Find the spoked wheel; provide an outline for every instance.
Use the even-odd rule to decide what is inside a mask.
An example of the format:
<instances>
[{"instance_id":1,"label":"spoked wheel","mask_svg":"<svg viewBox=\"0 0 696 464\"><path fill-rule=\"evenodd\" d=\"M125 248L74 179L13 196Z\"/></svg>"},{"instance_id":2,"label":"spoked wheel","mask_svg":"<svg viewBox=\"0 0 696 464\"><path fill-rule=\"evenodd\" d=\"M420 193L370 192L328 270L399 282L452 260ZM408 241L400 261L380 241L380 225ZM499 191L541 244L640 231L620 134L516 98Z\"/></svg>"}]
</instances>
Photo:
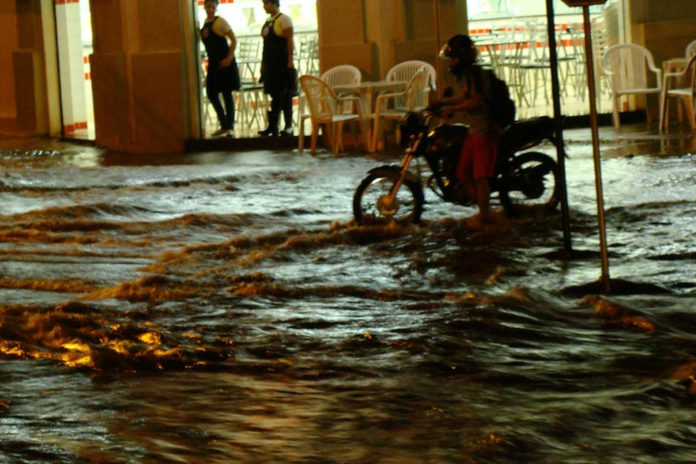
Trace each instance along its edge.
<instances>
[{"instance_id":1,"label":"spoked wheel","mask_svg":"<svg viewBox=\"0 0 696 464\"><path fill-rule=\"evenodd\" d=\"M499 190L500 200L508 216L514 216L519 214L525 209L540 210L544 214L552 211L557 207L559 200L558 166L552 158L545 154L537 152L527 152L513 159L502 177Z\"/></svg>"},{"instance_id":2,"label":"spoked wheel","mask_svg":"<svg viewBox=\"0 0 696 464\"><path fill-rule=\"evenodd\" d=\"M420 221L424 200L423 192L420 184L410 179L405 179L394 196L390 196L390 191L399 178L398 171L371 172L359 185L355 192L353 202L354 215L357 223L363 225L374 225L385 224L392 221L402 224L416 223Z\"/></svg>"}]
</instances>

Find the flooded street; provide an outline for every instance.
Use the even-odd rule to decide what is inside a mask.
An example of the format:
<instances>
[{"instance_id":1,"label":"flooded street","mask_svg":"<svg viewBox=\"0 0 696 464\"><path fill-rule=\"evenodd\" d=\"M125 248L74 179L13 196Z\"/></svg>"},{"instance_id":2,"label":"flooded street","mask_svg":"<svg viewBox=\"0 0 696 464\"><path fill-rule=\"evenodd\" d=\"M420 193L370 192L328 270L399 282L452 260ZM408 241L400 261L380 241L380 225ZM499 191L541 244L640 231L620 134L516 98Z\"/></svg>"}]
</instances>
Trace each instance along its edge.
<instances>
[{"instance_id":1,"label":"flooded street","mask_svg":"<svg viewBox=\"0 0 696 464\"><path fill-rule=\"evenodd\" d=\"M558 257L563 241L560 215L503 220L487 231L467 230L464 220L476 210L443 203L428 191L421 226L356 227L352 219L352 192L369 169L399 158L283 152L201 153L167 158L109 154L90 147L0 149L0 463L533 463L658 463L691 461L696 447L696 191L696 156L692 147L655 145L652 153L628 141L603 148L603 172L611 277L635 283L639 291L602 297L581 288L601 277L591 146L583 137L568 144L567 174L573 247L586 252L572 260Z\"/></svg>"}]
</instances>

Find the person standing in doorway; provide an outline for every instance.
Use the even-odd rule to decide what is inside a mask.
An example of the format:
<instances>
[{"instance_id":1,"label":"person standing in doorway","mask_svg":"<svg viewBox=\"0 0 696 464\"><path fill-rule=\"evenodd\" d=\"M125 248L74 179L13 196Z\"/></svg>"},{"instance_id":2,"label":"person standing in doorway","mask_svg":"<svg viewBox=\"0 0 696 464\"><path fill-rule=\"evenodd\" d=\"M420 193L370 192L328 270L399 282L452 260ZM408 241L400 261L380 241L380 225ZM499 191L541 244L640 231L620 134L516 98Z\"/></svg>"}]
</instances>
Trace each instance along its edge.
<instances>
[{"instance_id":1,"label":"person standing in doorway","mask_svg":"<svg viewBox=\"0 0 696 464\"><path fill-rule=\"evenodd\" d=\"M280 0L263 0L264 11L270 15L262 28L263 45L261 75L264 85L264 92L270 95L271 99L270 111L268 111L268 127L258 133L262 136L292 135L292 100L296 83L297 75L293 62L294 46L292 21L289 16L280 12ZM285 128L279 134L278 125L281 111L284 116Z\"/></svg>"},{"instance_id":2,"label":"person standing in doorway","mask_svg":"<svg viewBox=\"0 0 696 464\"><path fill-rule=\"evenodd\" d=\"M234 124L235 110L232 92L240 89L241 85L238 68L234 55L236 47L236 38L228 22L223 18L215 14L220 0L205 0L204 5L207 16L200 33L208 58L208 66L206 78L206 94L218 117L220 128L211 135L216 136L231 136ZM224 103L224 109L220 99L220 94Z\"/></svg>"}]
</instances>

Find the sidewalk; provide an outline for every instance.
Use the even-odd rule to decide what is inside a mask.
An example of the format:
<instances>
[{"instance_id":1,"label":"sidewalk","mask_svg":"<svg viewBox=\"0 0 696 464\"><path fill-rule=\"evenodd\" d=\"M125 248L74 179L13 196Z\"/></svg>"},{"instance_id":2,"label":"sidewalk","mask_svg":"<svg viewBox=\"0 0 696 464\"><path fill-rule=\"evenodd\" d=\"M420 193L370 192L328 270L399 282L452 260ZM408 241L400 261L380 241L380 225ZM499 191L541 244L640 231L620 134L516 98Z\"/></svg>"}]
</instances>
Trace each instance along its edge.
<instances>
[{"instance_id":1,"label":"sidewalk","mask_svg":"<svg viewBox=\"0 0 696 464\"><path fill-rule=\"evenodd\" d=\"M686 125L679 128L673 127L665 134L659 134L656 122L649 125L645 122L634 122L622 125L618 132L610 125L600 125L598 132L600 144L600 151L603 157L626 156L646 154L653 155L673 155L696 153L696 133L690 132ZM81 154L90 157L106 154L107 150L95 146L90 142L70 141L46 137L16 137L10 138L0 137L0 158L18 156L28 157L52 155L52 156ZM282 151L297 150L297 136L293 137L276 137L235 139L227 138L193 140L186 144L188 153L223 151L229 152L273 150ZM564 143L570 148L592 151L592 135L589 127L574 127L563 130ZM141 155L133 156L122 154L109 153L109 158L120 158L125 162L132 157L135 164L152 162L166 165L169 158L174 163L180 162L186 154L149 156L145 158Z\"/></svg>"},{"instance_id":2,"label":"sidewalk","mask_svg":"<svg viewBox=\"0 0 696 464\"><path fill-rule=\"evenodd\" d=\"M691 153L696 153L696 133L690 131L687 126L673 127L665 134L659 134L658 123L654 122L649 125L645 122L622 124L617 132L611 124L598 127L598 137L600 145L600 152L603 157L614 156L653 155L675 155ZM564 129L564 141L566 145L587 145L591 151L592 141L592 130L588 127Z\"/></svg>"}]
</instances>

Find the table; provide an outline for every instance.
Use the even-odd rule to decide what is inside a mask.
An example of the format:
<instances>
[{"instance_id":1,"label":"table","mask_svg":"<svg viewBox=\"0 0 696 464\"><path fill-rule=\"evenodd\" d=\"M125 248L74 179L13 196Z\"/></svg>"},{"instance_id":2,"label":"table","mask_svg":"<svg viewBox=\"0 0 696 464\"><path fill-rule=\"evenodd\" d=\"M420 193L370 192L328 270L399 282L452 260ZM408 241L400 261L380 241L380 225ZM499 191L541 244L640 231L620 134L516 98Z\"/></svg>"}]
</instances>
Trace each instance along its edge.
<instances>
[{"instance_id":1,"label":"table","mask_svg":"<svg viewBox=\"0 0 696 464\"><path fill-rule=\"evenodd\" d=\"M248 58L238 58L236 60L239 70L240 78L250 80L257 80L260 75L261 60L257 58L250 59Z\"/></svg>"},{"instance_id":2,"label":"table","mask_svg":"<svg viewBox=\"0 0 696 464\"><path fill-rule=\"evenodd\" d=\"M360 100L362 113L364 118L369 118L372 113L373 104L378 94L384 92L397 92L405 90L408 83L407 81L394 81L381 80L377 81L362 81L356 84L342 85L337 85L333 87L337 94L342 95L356 95Z\"/></svg>"},{"instance_id":3,"label":"table","mask_svg":"<svg viewBox=\"0 0 696 464\"><path fill-rule=\"evenodd\" d=\"M362 131L367 140L371 140L371 119L373 112L373 106L377 96L381 93L386 92L397 92L404 91L408 85L408 81L394 81L380 80L378 81L362 81L356 84L342 85L337 85L333 87L337 94L343 96L350 95L354 95L358 97L360 102L362 118Z\"/></svg>"},{"instance_id":4,"label":"table","mask_svg":"<svg viewBox=\"0 0 696 464\"><path fill-rule=\"evenodd\" d=\"M264 92L264 87L262 83L254 82L247 82L243 81L240 89L237 93L239 101L238 100L236 119L245 127L251 127L255 123L260 127L265 124L266 112L269 106L269 102L267 97Z\"/></svg>"},{"instance_id":5,"label":"table","mask_svg":"<svg viewBox=\"0 0 696 464\"><path fill-rule=\"evenodd\" d=\"M488 55L490 65L499 76L505 76L503 66L515 66L519 65L523 51L528 42L517 40L513 38L491 38L491 39L475 43L481 49Z\"/></svg>"}]
</instances>

